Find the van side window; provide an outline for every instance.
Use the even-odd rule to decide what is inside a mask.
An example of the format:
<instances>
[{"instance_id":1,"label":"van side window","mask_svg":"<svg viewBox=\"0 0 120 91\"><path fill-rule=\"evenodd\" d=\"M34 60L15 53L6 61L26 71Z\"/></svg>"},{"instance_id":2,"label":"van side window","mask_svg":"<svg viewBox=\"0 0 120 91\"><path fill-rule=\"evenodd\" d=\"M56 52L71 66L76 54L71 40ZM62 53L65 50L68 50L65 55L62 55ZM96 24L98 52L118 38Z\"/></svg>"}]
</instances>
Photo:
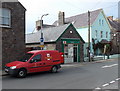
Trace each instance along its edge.
<instances>
[{"instance_id":1,"label":"van side window","mask_svg":"<svg viewBox=\"0 0 120 91\"><path fill-rule=\"evenodd\" d=\"M41 61L41 55L36 55L36 56L31 59L35 62L37 62Z\"/></svg>"}]
</instances>

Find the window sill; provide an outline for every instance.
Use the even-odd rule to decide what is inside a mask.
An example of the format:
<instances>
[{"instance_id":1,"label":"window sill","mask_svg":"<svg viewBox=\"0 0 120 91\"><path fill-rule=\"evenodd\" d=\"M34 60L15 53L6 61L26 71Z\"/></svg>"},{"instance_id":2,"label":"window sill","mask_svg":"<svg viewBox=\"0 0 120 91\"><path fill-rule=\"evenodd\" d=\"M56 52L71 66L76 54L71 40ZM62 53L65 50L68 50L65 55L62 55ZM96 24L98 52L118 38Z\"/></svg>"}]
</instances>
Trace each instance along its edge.
<instances>
[{"instance_id":1,"label":"window sill","mask_svg":"<svg viewBox=\"0 0 120 91\"><path fill-rule=\"evenodd\" d=\"M0 25L0 28L8 28L8 29L13 27L9 26L4 26Z\"/></svg>"}]
</instances>

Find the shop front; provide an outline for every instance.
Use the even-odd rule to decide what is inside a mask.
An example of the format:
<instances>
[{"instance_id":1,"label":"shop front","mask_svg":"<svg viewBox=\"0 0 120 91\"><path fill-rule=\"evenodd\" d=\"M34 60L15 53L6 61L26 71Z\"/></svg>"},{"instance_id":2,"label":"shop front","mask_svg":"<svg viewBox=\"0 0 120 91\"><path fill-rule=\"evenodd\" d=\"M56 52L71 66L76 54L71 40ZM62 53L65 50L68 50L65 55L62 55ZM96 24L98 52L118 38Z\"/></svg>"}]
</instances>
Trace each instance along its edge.
<instances>
[{"instance_id":1,"label":"shop front","mask_svg":"<svg viewBox=\"0 0 120 91\"><path fill-rule=\"evenodd\" d=\"M76 62L80 62L80 39L62 39L62 51L64 54L64 61L65 59L64 63L69 63Z\"/></svg>"}]
</instances>

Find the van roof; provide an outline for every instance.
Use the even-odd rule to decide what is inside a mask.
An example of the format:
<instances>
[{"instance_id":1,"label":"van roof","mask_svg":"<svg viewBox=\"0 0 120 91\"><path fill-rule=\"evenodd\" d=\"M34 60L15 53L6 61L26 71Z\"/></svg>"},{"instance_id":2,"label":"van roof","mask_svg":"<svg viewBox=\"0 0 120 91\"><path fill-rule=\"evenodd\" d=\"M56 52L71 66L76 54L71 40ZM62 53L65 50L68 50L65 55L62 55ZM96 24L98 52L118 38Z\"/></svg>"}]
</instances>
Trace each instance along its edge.
<instances>
[{"instance_id":1,"label":"van roof","mask_svg":"<svg viewBox=\"0 0 120 91\"><path fill-rule=\"evenodd\" d=\"M26 53L33 53L34 54L39 52L43 53L41 52L59 52L56 50L32 50L34 51L30 51Z\"/></svg>"}]
</instances>

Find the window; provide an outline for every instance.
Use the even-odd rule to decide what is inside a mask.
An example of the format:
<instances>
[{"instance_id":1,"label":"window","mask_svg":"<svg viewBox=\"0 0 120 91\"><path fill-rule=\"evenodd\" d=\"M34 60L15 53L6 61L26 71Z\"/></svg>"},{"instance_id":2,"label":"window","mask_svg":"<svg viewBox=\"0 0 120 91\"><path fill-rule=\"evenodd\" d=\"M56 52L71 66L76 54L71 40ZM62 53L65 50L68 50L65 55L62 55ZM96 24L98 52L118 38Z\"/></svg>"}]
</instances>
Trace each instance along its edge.
<instances>
[{"instance_id":1,"label":"window","mask_svg":"<svg viewBox=\"0 0 120 91\"><path fill-rule=\"evenodd\" d=\"M104 25L104 20L102 20L102 25Z\"/></svg>"},{"instance_id":2,"label":"window","mask_svg":"<svg viewBox=\"0 0 120 91\"><path fill-rule=\"evenodd\" d=\"M108 32L106 32L106 38L108 38Z\"/></svg>"},{"instance_id":3,"label":"window","mask_svg":"<svg viewBox=\"0 0 120 91\"><path fill-rule=\"evenodd\" d=\"M33 60L31 61L37 62L41 61L41 55L37 55L31 59Z\"/></svg>"},{"instance_id":4,"label":"window","mask_svg":"<svg viewBox=\"0 0 120 91\"><path fill-rule=\"evenodd\" d=\"M65 58L68 58L68 44L65 44L64 47L64 54Z\"/></svg>"},{"instance_id":5,"label":"window","mask_svg":"<svg viewBox=\"0 0 120 91\"><path fill-rule=\"evenodd\" d=\"M10 27L11 23L10 20L11 22L11 17L10 19L11 15L11 11L8 9L4 8L0 8L0 26L5 27Z\"/></svg>"},{"instance_id":6,"label":"window","mask_svg":"<svg viewBox=\"0 0 120 91\"><path fill-rule=\"evenodd\" d=\"M33 54L29 53L27 53L19 60L18 61L26 62L31 58Z\"/></svg>"},{"instance_id":7,"label":"window","mask_svg":"<svg viewBox=\"0 0 120 91\"><path fill-rule=\"evenodd\" d=\"M103 38L103 31L101 31L101 38Z\"/></svg>"},{"instance_id":8,"label":"window","mask_svg":"<svg viewBox=\"0 0 120 91\"><path fill-rule=\"evenodd\" d=\"M97 30L95 30L95 40L97 37Z\"/></svg>"},{"instance_id":9,"label":"window","mask_svg":"<svg viewBox=\"0 0 120 91\"><path fill-rule=\"evenodd\" d=\"M101 19L99 19L99 25L101 25Z\"/></svg>"}]
</instances>

